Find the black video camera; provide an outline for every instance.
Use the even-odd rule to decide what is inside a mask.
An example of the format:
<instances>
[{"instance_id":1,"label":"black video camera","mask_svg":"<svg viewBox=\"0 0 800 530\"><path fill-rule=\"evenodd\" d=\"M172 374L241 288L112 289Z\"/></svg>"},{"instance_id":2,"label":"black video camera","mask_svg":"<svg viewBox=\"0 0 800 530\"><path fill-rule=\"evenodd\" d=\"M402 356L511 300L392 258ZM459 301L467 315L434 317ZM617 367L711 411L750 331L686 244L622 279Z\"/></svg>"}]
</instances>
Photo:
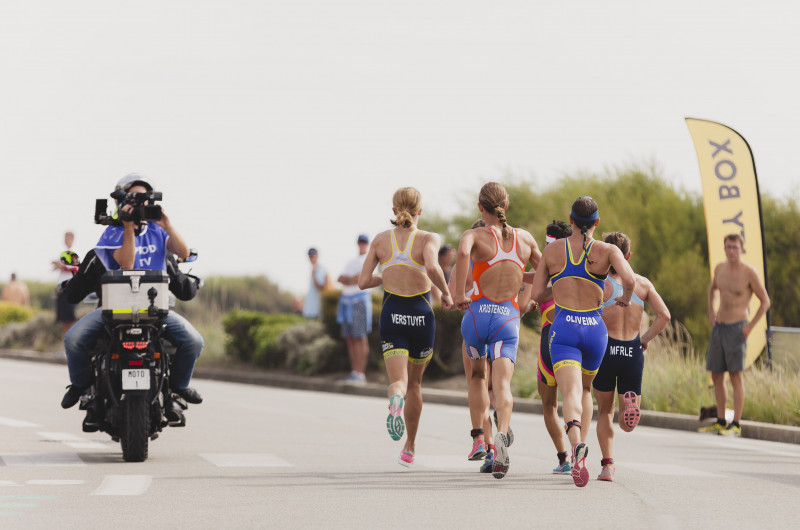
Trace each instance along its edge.
<instances>
[{"instance_id":1,"label":"black video camera","mask_svg":"<svg viewBox=\"0 0 800 530\"><path fill-rule=\"evenodd\" d=\"M161 206L152 204L153 202L162 200L162 193L153 191L142 193L128 193L122 190L117 190L109 195L117 202L117 216L108 214L108 203L107 199L97 199L96 203L94 220L96 224L109 225L122 225L122 220L118 217L122 215L120 211L124 206L129 205L133 206L133 210L130 213L131 220L137 224L148 221L159 221L162 217Z\"/></svg>"}]
</instances>

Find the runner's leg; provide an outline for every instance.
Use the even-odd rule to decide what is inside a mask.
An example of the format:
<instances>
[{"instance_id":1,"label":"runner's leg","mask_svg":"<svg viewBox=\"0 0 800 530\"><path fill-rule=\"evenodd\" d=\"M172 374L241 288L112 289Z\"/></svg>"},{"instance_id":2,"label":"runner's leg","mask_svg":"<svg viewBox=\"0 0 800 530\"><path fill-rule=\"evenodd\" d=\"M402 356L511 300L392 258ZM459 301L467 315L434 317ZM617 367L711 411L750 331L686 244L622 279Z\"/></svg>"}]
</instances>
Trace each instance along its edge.
<instances>
[{"instance_id":1,"label":"runner's leg","mask_svg":"<svg viewBox=\"0 0 800 530\"><path fill-rule=\"evenodd\" d=\"M415 452L415 440L419 425L422 407L422 400L421 383L423 374L429 362L422 364L418 364L407 362L408 376L408 385L404 411L407 437L404 450L411 453Z\"/></svg>"}]
</instances>

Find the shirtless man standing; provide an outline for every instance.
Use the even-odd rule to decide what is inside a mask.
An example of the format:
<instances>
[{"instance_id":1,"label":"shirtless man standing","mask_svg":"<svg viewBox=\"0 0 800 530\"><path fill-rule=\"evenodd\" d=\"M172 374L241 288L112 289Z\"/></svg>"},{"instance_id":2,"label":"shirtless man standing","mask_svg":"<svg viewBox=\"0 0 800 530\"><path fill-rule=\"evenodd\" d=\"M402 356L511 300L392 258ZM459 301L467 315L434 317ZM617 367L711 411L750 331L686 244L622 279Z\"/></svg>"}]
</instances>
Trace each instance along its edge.
<instances>
[{"instance_id":1,"label":"shirtless man standing","mask_svg":"<svg viewBox=\"0 0 800 530\"><path fill-rule=\"evenodd\" d=\"M740 421L743 409L745 392L742 373L746 355L746 340L754 326L764 315L771 305L766 289L755 268L740 260L743 249L743 240L739 234L731 234L724 237L726 260L715 267L713 278L709 291L709 318L712 328L706 363L707 370L711 371L717 406L717 422L710 426L701 428L701 432L711 432L726 435L741 436ZM730 424L726 424L725 416L727 393L724 377L725 371L729 372L733 390L734 417ZM761 304L754 317L748 321L748 306L753 294L759 299ZM715 310L716 294L719 293L719 311Z\"/></svg>"}]
</instances>

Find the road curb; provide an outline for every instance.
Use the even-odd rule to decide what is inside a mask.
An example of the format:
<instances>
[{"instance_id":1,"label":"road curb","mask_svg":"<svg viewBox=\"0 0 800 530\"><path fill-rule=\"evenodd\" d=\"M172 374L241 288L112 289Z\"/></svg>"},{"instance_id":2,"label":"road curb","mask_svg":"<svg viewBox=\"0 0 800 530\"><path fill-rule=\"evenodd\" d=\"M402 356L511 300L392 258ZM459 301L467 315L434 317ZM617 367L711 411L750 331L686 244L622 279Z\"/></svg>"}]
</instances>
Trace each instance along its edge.
<instances>
[{"instance_id":1,"label":"road curb","mask_svg":"<svg viewBox=\"0 0 800 530\"><path fill-rule=\"evenodd\" d=\"M271 386L291 389L330 392L377 397L386 397L386 386L372 383L355 385L320 378L262 372L252 372L197 366L194 377L216 380ZM786 443L800 444L800 427L794 427L747 421L741 421L742 437ZM698 428L710 424L710 421L700 422L697 417L681 414L646 410L642 412L639 424L652 427L696 432ZM460 391L425 388L423 383L423 398L425 402L468 407L467 393ZM514 398L514 411L527 413L542 414L543 409L540 401L521 398ZM595 408L595 420L598 412Z\"/></svg>"},{"instance_id":2,"label":"road curb","mask_svg":"<svg viewBox=\"0 0 800 530\"><path fill-rule=\"evenodd\" d=\"M328 392L376 397L386 397L386 385L368 383L359 385L349 384L323 378L276 373L258 370L250 371L222 368L208 367L200 365L195 367L194 378L268 386L289 389ZM786 443L800 444L800 427L787 426L748 421L741 421L742 437ZM695 431L701 426L710 424L710 421L700 422L697 417L681 414L643 410L639 425L676 430ZM425 402L468 407L467 392L428 388L423 387L423 398ZM66 359L55 354L49 355L27 350L14 350L0 349L0 357L27 361L66 364ZM541 402L530 399L514 398L514 411L519 412L542 414ZM595 420L598 413L595 408Z\"/></svg>"}]
</instances>

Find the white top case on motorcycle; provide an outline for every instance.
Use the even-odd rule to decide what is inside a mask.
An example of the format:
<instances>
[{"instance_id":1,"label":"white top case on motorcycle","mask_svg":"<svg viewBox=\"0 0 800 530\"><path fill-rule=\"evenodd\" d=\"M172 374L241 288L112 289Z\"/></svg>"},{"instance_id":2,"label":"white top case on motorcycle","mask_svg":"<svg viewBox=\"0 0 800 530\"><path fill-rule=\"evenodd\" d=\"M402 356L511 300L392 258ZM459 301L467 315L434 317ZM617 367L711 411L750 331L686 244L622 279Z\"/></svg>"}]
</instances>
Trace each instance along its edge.
<instances>
[{"instance_id":1,"label":"white top case on motorcycle","mask_svg":"<svg viewBox=\"0 0 800 530\"><path fill-rule=\"evenodd\" d=\"M138 321L143 320L156 320L166 317L169 311L169 302L168 275L162 270L115 270L105 272L101 279L103 315L106 319Z\"/></svg>"}]
</instances>

